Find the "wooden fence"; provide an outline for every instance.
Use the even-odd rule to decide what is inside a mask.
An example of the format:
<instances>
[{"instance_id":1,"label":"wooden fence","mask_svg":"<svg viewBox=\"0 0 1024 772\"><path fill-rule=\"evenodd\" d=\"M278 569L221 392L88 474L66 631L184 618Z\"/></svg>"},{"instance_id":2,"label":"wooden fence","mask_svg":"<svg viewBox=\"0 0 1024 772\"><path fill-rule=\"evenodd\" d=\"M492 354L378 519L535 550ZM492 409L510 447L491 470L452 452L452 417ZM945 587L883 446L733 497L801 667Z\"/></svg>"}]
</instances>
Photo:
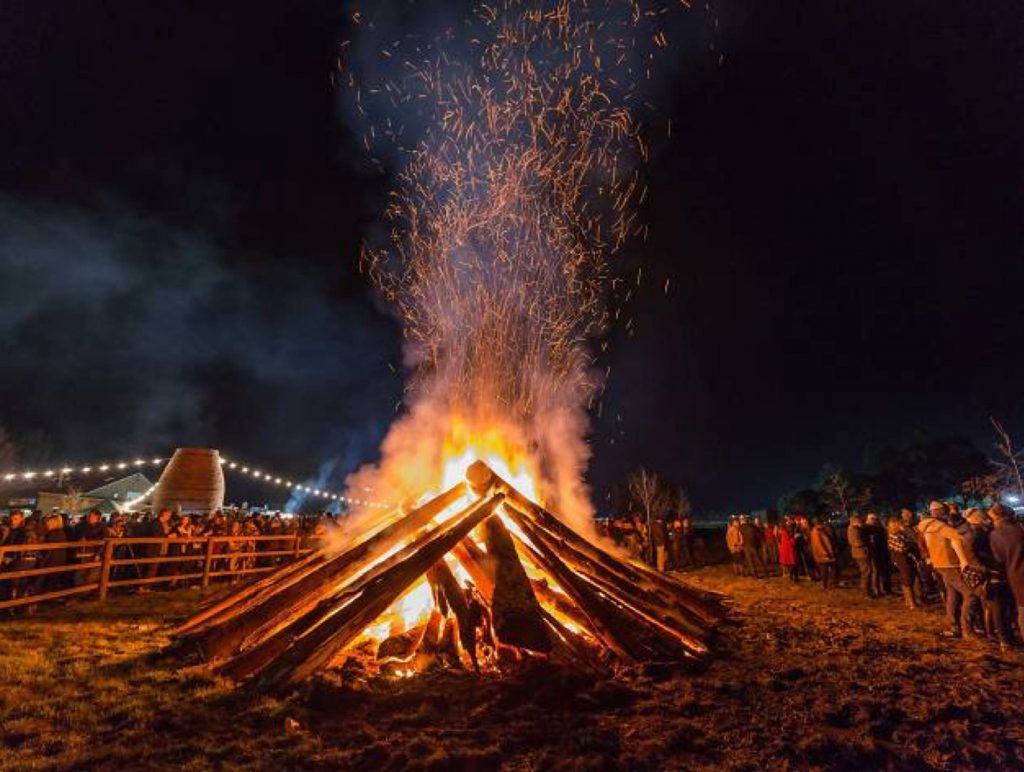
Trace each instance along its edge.
<instances>
[{"instance_id":1,"label":"wooden fence","mask_svg":"<svg viewBox=\"0 0 1024 772\"><path fill-rule=\"evenodd\" d=\"M318 541L307 534L258 536L217 536L186 538L153 538L133 537L53 543L0 546L0 566L8 567L27 560L18 558L28 553L37 555L34 562L46 563L45 553L54 550L67 550L70 555L64 564L58 565L0 571L0 610L95 592L100 601L105 601L111 589L180 581L191 582L197 580L203 589L218 577L235 577L272 571L284 563L310 552L315 548L306 543ZM38 582L38 578L62 575L71 574L72 583L65 578L57 582L72 586L50 589L51 581ZM180 564L185 572L161 572L159 565ZM135 568L134 577L125 577L129 567ZM259 550L259 542L274 542ZM268 560L270 565L254 565ZM158 556L148 556L152 552L160 552Z\"/></svg>"}]
</instances>

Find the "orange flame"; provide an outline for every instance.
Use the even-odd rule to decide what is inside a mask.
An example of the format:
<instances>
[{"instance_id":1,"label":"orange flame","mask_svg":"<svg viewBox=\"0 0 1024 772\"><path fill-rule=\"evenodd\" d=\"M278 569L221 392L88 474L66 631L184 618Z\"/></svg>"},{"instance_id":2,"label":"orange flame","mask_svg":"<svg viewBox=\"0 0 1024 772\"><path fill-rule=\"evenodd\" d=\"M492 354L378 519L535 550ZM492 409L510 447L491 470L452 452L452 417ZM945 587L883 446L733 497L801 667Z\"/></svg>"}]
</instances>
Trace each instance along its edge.
<instances>
[{"instance_id":1,"label":"orange flame","mask_svg":"<svg viewBox=\"0 0 1024 772\"><path fill-rule=\"evenodd\" d=\"M482 460L498 475L510 483L524 495L542 505L537 484L538 475L535 464L526 451L509 440L509 433L496 426L481 430L471 429L468 423L457 416L452 419L451 430L443 445L444 464L440 489L444 490L465 479L465 472L474 461Z\"/></svg>"}]
</instances>

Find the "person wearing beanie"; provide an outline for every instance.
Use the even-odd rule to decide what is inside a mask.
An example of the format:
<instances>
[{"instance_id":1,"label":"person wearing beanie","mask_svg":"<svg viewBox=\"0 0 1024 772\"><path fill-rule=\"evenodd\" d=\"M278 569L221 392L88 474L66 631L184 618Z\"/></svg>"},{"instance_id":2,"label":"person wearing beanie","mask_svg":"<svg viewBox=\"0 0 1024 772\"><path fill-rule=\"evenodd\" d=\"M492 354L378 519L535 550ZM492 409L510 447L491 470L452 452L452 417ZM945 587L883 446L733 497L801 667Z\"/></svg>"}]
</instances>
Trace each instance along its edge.
<instances>
[{"instance_id":1,"label":"person wearing beanie","mask_svg":"<svg viewBox=\"0 0 1024 772\"><path fill-rule=\"evenodd\" d=\"M946 590L946 605L947 628L943 633L944 637L960 638L965 630L970 630L969 615L971 592L964 582L961 570L971 564L966 552L961 534L947 522L947 508L942 502L934 501L929 506L928 515L919 522L918 529L924 538L932 565L941 578Z\"/></svg>"}]
</instances>

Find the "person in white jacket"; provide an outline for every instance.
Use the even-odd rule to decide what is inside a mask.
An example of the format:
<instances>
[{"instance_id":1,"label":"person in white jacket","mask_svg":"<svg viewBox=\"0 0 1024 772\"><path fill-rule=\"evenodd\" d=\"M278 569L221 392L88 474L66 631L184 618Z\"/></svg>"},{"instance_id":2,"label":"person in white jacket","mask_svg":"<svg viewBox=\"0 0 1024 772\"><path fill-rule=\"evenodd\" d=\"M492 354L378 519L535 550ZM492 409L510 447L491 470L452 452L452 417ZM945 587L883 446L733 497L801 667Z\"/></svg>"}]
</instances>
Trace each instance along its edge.
<instances>
[{"instance_id":1,"label":"person in white jacket","mask_svg":"<svg viewBox=\"0 0 1024 772\"><path fill-rule=\"evenodd\" d=\"M970 631L969 615L971 592L962 579L962 569L972 564L964 544L962 535L947 522L948 512L944 504L934 500L929 507L929 514L920 521L918 528L924 539L931 564L942 580L946 589L946 606L947 628L943 633L943 637L960 638L965 631Z\"/></svg>"}]
</instances>

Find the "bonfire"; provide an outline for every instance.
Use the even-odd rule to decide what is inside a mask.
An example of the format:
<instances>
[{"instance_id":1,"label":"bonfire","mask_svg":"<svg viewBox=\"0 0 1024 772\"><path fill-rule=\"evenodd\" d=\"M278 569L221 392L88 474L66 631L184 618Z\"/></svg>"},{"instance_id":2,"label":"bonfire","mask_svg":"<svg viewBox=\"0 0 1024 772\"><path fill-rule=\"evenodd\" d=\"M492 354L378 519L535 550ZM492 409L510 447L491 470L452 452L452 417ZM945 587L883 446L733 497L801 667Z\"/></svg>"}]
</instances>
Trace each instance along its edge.
<instances>
[{"instance_id":1,"label":"bonfire","mask_svg":"<svg viewBox=\"0 0 1024 772\"><path fill-rule=\"evenodd\" d=\"M354 662L385 675L409 676L437 666L505 671L536 659L604 671L643 661L696 661L708 654L709 637L724 611L719 599L593 544L493 472L479 460L470 466L463 481L408 511L395 513L349 545L325 547L203 608L177 630L175 648L196 651L222 674L269 690L300 682L319 670Z\"/></svg>"}]
</instances>

